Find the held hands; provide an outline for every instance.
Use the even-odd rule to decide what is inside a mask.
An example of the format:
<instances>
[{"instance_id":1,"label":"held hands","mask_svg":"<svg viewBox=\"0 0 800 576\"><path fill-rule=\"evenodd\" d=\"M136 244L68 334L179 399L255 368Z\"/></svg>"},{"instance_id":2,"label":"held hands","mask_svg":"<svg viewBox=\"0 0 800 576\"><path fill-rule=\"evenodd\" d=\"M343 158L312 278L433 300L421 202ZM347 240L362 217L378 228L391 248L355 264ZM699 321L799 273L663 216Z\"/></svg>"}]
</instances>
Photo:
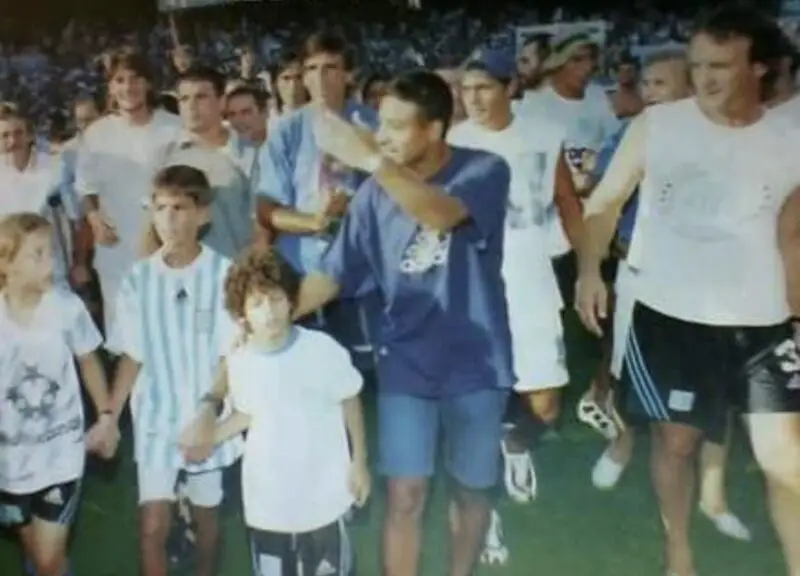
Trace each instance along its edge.
<instances>
[{"instance_id":1,"label":"held hands","mask_svg":"<svg viewBox=\"0 0 800 576\"><path fill-rule=\"evenodd\" d=\"M348 488L355 501L356 506L360 508L364 506L368 499L371 491L371 476L368 468L366 462L351 461L348 477Z\"/></svg>"},{"instance_id":2,"label":"held hands","mask_svg":"<svg viewBox=\"0 0 800 576\"><path fill-rule=\"evenodd\" d=\"M599 273L580 274L576 287L576 293L575 308L581 321L588 330L600 338L603 334L601 323L607 318L608 308L608 288Z\"/></svg>"},{"instance_id":3,"label":"held hands","mask_svg":"<svg viewBox=\"0 0 800 576\"><path fill-rule=\"evenodd\" d=\"M111 459L115 454L121 437L117 422L113 417L107 414L102 414L86 434L86 445L87 451L95 454L104 459Z\"/></svg>"},{"instance_id":4,"label":"held hands","mask_svg":"<svg viewBox=\"0 0 800 576\"><path fill-rule=\"evenodd\" d=\"M199 463L210 457L213 451L215 443L214 438L216 423L216 416L208 410L204 410L201 414L197 416L193 422L182 431L179 440L179 447L184 457L187 462Z\"/></svg>"},{"instance_id":5,"label":"held hands","mask_svg":"<svg viewBox=\"0 0 800 576\"><path fill-rule=\"evenodd\" d=\"M379 149L372 135L365 127L350 123L331 111L320 108L315 111L314 124L314 131L316 143L320 150L348 167L367 172L374 170L375 158L379 153Z\"/></svg>"},{"instance_id":6,"label":"held hands","mask_svg":"<svg viewBox=\"0 0 800 576\"><path fill-rule=\"evenodd\" d=\"M106 246L112 246L120 242L114 225L110 218L99 210L93 210L87 214L86 218L89 224L96 244Z\"/></svg>"}]
</instances>

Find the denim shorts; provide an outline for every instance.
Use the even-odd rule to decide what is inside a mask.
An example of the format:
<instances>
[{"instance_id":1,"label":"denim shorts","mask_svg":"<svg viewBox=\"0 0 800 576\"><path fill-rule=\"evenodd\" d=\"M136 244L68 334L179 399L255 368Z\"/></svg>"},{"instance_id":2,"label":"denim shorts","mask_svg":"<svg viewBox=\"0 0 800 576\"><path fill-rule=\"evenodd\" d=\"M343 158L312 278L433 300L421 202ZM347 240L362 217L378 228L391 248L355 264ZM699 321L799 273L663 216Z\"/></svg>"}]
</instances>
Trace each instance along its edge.
<instances>
[{"instance_id":1,"label":"denim shorts","mask_svg":"<svg viewBox=\"0 0 800 576\"><path fill-rule=\"evenodd\" d=\"M492 488L497 483L500 469L502 426L508 392L500 389L485 389L464 394L437 398L427 398L398 394L378 393L379 470L382 474L391 478L427 478L435 473L437 448L442 440L445 467L454 480L466 488L476 490Z\"/></svg>"}]
</instances>

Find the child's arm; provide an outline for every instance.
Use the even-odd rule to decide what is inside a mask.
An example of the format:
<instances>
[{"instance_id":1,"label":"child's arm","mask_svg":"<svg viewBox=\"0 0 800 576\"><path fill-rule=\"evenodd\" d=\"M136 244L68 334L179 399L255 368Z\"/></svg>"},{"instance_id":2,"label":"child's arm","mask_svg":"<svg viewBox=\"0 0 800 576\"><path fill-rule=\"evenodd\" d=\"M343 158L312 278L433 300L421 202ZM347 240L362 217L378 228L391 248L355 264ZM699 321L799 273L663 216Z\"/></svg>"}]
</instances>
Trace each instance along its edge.
<instances>
[{"instance_id":1,"label":"child's arm","mask_svg":"<svg viewBox=\"0 0 800 576\"><path fill-rule=\"evenodd\" d=\"M371 479L369 471L365 430L362 405L358 395L344 400L342 406L346 428L350 439L351 451L351 468L349 480L350 489L357 506L364 506L369 496L371 488Z\"/></svg>"},{"instance_id":2,"label":"child's arm","mask_svg":"<svg viewBox=\"0 0 800 576\"><path fill-rule=\"evenodd\" d=\"M185 458L191 462L201 462L209 457L217 443L215 439L217 427L217 419L222 412L225 400L229 391L227 361L223 358L217 370L212 390L202 398L199 412L193 421L182 431L179 442L180 446Z\"/></svg>"},{"instance_id":3,"label":"child's arm","mask_svg":"<svg viewBox=\"0 0 800 576\"><path fill-rule=\"evenodd\" d=\"M224 420L218 423L214 431L213 441L216 446L242 433L249 428L251 421L250 415L234 410L231 415Z\"/></svg>"},{"instance_id":4,"label":"child's arm","mask_svg":"<svg viewBox=\"0 0 800 576\"><path fill-rule=\"evenodd\" d=\"M118 421L121 414L134 386L142 365L126 354L120 356L112 386L111 409L114 420Z\"/></svg>"},{"instance_id":5,"label":"child's arm","mask_svg":"<svg viewBox=\"0 0 800 576\"><path fill-rule=\"evenodd\" d=\"M97 421L88 431L86 437L87 449L105 458L111 458L115 453L120 437L117 421L112 415L110 394L107 381L103 367L96 352L91 352L77 357L84 384L96 409Z\"/></svg>"}]
</instances>

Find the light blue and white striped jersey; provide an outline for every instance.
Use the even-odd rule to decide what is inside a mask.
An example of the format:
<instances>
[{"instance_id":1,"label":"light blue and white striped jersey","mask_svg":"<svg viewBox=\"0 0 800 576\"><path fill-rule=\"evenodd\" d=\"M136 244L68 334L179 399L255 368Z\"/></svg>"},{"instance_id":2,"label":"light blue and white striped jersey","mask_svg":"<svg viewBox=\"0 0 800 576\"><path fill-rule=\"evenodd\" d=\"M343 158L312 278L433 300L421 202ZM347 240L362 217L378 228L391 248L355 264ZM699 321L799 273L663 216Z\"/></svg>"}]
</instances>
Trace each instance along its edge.
<instances>
[{"instance_id":1,"label":"light blue and white striped jersey","mask_svg":"<svg viewBox=\"0 0 800 576\"><path fill-rule=\"evenodd\" d=\"M131 271L124 277L117 300L116 318L107 347L113 352L127 355L142 365L131 396L135 448L134 457L140 465L161 469L185 469L194 473L228 466L238 458L242 451L241 439L236 439L219 446L209 459L199 464L186 464L177 446L181 431L196 416L203 396L212 389L216 370L234 332L232 319L224 308L224 282L231 261L207 247L203 247L198 257L188 266L180 269L170 268L164 261L162 251L135 263Z\"/></svg>"}]
</instances>

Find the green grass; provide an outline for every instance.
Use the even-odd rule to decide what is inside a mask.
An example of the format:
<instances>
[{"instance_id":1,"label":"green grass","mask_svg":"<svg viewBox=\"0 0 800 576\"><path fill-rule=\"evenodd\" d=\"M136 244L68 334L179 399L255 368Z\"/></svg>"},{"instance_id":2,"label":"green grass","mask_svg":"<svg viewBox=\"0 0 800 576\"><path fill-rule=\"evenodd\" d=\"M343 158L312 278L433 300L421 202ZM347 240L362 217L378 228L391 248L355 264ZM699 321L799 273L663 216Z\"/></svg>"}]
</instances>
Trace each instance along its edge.
<instances>
[{"instance_id":1,"label":"green grass","mask_svg":"<svg viewBox=\"0 0 800 576\"><path fill-rule=\"evenodd\" d=\"M569 331L573 381L566 403L565 423L560 437L536 451L540 495L535 503L523 507L504 500L501 504L511 559L506 567L480 568L480 576L663 576L660 526L647 472L648 443L645 435L640 435L632 465L615 491L601 494L589 482L590 467L605 445L600 437L575 421L571 411L579 392L585 388L595 364L595 348L573 329ZM137 576L137 529L135 471L130 456L130 446L126 446L117 470L110 479L90 474L85 486L85 496L71 554L76 576ZM738 543L717 534L708 522L697 515L693 535L700 576L777 576L784 573L778 547L766 513L763 484L740 429L736 432L730 466L729 499L733 508L756 533L753 543ZM448 540L445 519L446 487L440 477L435 484L425 523L423 576L446 575ZM371 508L353 527L360 576L378 576L379 532L384 498L378 481ZM221 576L246 576L250 574L247 547L240 514L234 510L226 516ZM18 553L11 538L0 539L0 576L19 576Z\"/></svg>"}]
</instances>

